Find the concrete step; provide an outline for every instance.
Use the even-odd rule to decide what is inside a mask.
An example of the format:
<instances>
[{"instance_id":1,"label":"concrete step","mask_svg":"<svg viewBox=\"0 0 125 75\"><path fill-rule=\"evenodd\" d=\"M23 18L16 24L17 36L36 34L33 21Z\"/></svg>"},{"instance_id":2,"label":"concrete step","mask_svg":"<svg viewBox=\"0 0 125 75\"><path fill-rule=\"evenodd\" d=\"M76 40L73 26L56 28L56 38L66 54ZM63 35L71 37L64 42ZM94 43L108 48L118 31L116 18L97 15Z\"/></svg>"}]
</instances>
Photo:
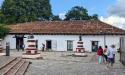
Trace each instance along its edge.
<instances>
[{"instance_id":1,"label":"concrete step","mask_svg":"<svg viewBox=\"0 0 125 75\"><path fill-rule=\"evenodd\" d=\"M1 61L4 60L4 64L1 64L0 71L0 75L24 75L25 71L26 71L29 65L29 62L24 59L20 58L13 58L9 57L5 58L7 57L2 57L4 58L0 59ZM11 58L11 59L10 60L10 58ZM8 59L8 62L7 60ZM6 61L5 62L5 60L6 60Z\"/></svg>"},{"instance_id":2,"label":"concrete step","mask_svg":"<svg viewBox=\"0 0 125 75\"><path fill-rule=\"evenodd\" d=\"M21 61L14 65L13 68L12 68L5 74L3 75L15 75L20 68L25 62L26 61L22 60Z\"/></svg>"},{"instance_id":3,"label":"concrete step","mask_svg":"<svg viewBox=\"0 0 125 75\"><path fill-rule=\"evenodd\" d=\"M8 72L17 64L21 61L22 58L16 58L16 59L9 63L4 67L0 70L0 74L2 75L6 75L7 73Z\"/></svg>"},{"instance_id":4,"label":"concrete step","mask_svg":"<svg viewBox=\"0 0 125 75\"><path fill-rule=\"evenodd\" d=\"M17 58L15 57L4 56L0 56L0 70L11 62L15 60Z\"/></svg>"},{"instance_id":5,"label":"concrete step","mask_svg":"<svg viewBox=\"0 0 125 75\"><path fill-rule=\"evenodd\" d=\"M20 68L15 75L24 75L29 65L29 63L30 62L26 61L25 62Z\"/></svg>"}]
</instances>

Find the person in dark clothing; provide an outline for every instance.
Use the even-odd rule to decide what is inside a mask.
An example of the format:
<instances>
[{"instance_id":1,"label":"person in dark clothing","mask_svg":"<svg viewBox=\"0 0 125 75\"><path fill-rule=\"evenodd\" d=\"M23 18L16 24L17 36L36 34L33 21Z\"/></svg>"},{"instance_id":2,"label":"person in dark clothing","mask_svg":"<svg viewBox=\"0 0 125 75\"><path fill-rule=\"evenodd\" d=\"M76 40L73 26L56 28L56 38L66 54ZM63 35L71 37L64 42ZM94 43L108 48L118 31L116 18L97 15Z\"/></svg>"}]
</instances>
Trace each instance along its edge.
<instances>
[{"instance_id":1,"label":"person in dark clothing","mask_svg":"<svg viewBox=\"0 0 125 75\"><path fill-rule=\"evenodd\" d=\"M45 46L46 45L42 43L42 51L44 51Z\"/></svg>"},{"instance_id":2,"label":"person in dark clothing","mask_svg":"<svg viewBox=\"0 0 125 75\"><path fill-rule=\"evenodd\" d=\"M20 47L21 46L17 45L17 51L19 51Z\"/></svg>"},{"instance_id":3,"label":"person in dark clothing","mask_svg":"<svg viewBox=\"0 0 125 75\"><path fill-rule=\"evenodd\" d=\"M24 51L25 45L23 43L22 47L22 51Z\"/></svg>"}]
</instances>

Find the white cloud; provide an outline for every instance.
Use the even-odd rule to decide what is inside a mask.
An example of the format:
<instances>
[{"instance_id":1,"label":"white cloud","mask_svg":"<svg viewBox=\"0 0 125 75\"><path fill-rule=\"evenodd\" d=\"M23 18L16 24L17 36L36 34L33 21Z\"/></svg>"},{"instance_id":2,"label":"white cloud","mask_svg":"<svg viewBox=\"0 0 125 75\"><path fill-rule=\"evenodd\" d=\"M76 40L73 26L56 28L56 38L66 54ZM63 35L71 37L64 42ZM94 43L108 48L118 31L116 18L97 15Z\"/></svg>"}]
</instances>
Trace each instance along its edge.
<instances>
[{"instance_id":1,"label":"white cloud","mask_svg":"<svg viewBox=\"0 0 125 75\"><path fill-rule=\"evenodd\" d=\"M65 14L67 13L63 12L65 13L60 13L59 15L59 19L60 17L63 21L65 18Z\"/></svg>"},{"instance_id":2,"label":"white cloud","mask_svg":"<svg viewBox=\"0 0 125 75\"><path fill-rule=\"evenodd\" d=\"M110 16L106 18L105 19L102 15L100 18L100 20L104 22L112 25L120 28L125 29L125 18L117 16Z\"/></svg>"},{"instance_id":3,"label":"white cloud","mask_svg":"<svg viewBox=\"0 0 125 75\"><path fill-rule=\"evenodd\" d=\"M125 30L125 0L117 0L117 1L114 5L110 6L107 12L108 12L109 16L107 17L102 17L104 16L100 17L100 20L104 22L112 25L123 29Z\"/></svg>"},{"instance_id":4,"label":"white cloud","mask_svg":"<svg viewBox=\"0 0 125 75\"><path fill-rule=\"evenodd\" d=\"M109 7L108 12L110 15L114 15L122 17L125 17L125 0L117 0L117 3L112 6Z\"/></svg>"}]
</instances>

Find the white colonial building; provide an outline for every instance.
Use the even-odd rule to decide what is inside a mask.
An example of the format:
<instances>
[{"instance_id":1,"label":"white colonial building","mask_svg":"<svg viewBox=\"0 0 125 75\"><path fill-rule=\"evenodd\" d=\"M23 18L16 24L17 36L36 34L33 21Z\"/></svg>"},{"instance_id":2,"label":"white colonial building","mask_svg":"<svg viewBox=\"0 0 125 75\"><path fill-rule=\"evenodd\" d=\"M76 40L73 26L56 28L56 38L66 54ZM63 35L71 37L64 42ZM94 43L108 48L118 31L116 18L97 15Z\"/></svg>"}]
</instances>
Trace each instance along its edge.
<instances>
[{"instance_id":1,"label":"white colonial building","mask_svg":"<svg viewBox=\"0 0 125 75\"><path fill-rule=\"evenodd\" d=\"M6 46L6 42L8 42L10 43L10 47L11 49L15 49L19 46L21 49L24 44L25 46L25 50L28 46L27 41L30 36L30 35L34 35L34 38L36 41L37 46L36 46L38 50L41 50L42 43L45 44L45 48L46 50L59 51L75 51L77 46L77 42L79 41L79 36L81 36L85 50L90 52L95 51L97 51L98 46L102 46L103 47L106 45L110 46L111 44L116 45L116 48L119 48L120 38L120 37L125 35L125 31L121 29L117 28L107 24L100 21L43 21L39 22L31 22L18 24L14 25L10 25L11 31L5 38L2 42L3 47L5 48Z\"/></svg>"}]
</instances>

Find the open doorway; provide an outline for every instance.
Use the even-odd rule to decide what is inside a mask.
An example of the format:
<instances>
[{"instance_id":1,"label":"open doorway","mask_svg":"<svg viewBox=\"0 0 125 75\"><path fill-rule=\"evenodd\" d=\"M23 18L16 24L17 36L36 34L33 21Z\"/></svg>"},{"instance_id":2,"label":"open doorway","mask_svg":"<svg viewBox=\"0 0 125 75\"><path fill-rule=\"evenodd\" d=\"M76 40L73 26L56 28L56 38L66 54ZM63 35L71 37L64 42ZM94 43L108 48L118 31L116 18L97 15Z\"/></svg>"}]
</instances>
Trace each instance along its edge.
<instances>
[{"instance_id":1,"label":"open doorway","mask_svg":"<svg viewBox=\"0 0 125 75\"><path fill-rule=\"evenodd\" d=\"M98 48L98 41L92 41L92 52L97 52Z\"/></svg>"},{"instance_id":2,"label":"open doorway","mask_svg":"<svg viewBox=\"0 0 125 75\"><path fill-rule=\"evenodd\" d=\"M23 48L24 42L24 41L23 37L19 37L21 38L16 38L16 49L19 49L17 48L22 49Z\"/></svg>"},{"instance_id":3,"label":"open doorway","mask_svg":"<svg viewBox=\"0 0 125 75\"><path fill-rule=\"evenodd\" d=\"M51 40L47 40L46 43L46 48L47 50L51 50L52 48L52 41Z\"/></svg>"},{"instance_id":4,"label":"open doorway","mask_svg":"<svg viewBox=\"0 0 125 75\"><path fill-rule=\"evenodd\" d=\"M71 40L67 40L67 51L73 51L73 41Z\"/></svg>"}]
</instances>

